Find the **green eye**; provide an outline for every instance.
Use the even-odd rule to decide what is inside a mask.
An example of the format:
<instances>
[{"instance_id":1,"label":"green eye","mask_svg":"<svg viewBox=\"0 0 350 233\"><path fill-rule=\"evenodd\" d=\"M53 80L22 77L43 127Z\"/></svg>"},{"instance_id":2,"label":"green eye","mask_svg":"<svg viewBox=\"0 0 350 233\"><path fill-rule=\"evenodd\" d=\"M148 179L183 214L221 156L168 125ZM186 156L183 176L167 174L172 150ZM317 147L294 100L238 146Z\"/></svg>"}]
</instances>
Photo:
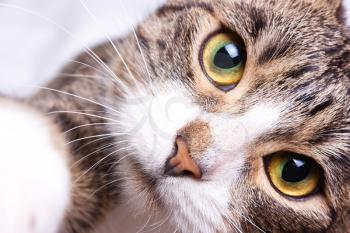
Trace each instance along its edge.
<instances>
[{"instance_id":1,"label":"green eye","mask_svg":"<svg viewBox=\"0 0 350 233\"><path fill-rule=\"evenodd\" d=\"M245 59L245 55L240 44L232 39L229 34L223 33L219 33L209 38L209 39L205 45L202 54L202 67L207 75L218 87L222 87L225 91L234 88L242 78L244 71Z\"/></svg>"},{"instance_id":2,"label":"green eye","mask_svg":"<svg viewBox=\"0 0 350 233\"><path fill-rule=\"evenodd\" d=\"M268 157L266 161L266 165L268 175L273 186L282 193L289 196L294 197L301 197L306 196L310 194L316 190L319 186L321 175L321 169L319 165L314 161L308 157L290 152L279 152Z\"/></svg>"}]
</instances>

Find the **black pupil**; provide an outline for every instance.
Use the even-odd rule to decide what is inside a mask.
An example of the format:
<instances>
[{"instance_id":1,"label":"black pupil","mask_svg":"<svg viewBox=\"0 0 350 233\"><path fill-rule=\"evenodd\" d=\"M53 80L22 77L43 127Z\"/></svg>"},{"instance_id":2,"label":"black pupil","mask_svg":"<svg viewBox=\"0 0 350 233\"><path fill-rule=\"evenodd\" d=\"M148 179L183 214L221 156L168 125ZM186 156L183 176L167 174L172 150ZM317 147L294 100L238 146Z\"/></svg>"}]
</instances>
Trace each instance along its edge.
<instances>
[{"instance_id":1,"label":"black pupil","mask_svg":"<svg viewBox=\"0 0 350 233\"><path fill-rule=\"evenodd\" d=\"M288 161L285 165L282 172L282 179L286 181L287 182L291 182L293 183L303 181L309 174L311 167L311 166L310 162L306 161L307 160L293 158Z\"/></svg>"},{"instance_id":2,"label":"black pupil","mask_svg":"<svg viewBox=\"0 0 350 233\"><path fill-rule=\"evenodd\" d=\"M218 68L225 69L230 69L235 67L242 61L241 52L237 46L231 43L232 44L228 44L220 49L219 50L215 55L214 58L214 63Z\"/></svg>"}]
</instances>

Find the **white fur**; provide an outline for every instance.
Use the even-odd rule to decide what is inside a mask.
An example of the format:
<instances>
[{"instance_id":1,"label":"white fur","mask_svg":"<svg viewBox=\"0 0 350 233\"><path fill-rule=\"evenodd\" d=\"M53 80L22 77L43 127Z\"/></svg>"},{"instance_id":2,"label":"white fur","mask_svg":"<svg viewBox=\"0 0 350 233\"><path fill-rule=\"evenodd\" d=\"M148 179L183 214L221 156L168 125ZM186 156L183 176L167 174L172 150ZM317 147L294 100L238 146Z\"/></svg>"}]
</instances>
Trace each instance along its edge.
<instances>
[{"instance_id":1,"label":"white fur","mask_svg":"<svg viewBox=\"0 0 350 233\"><path fill-rule=\"evenodd\" d=\"M133 97L130 97L130 101L125 103L121 108L122 115L121 122L124 132L128 134L128 140L137 151L137 154L142 155L137 158L152 175L160 175L162 172L159 168L164 166L165 161L170 155L174 147L175 138L178 130L195 119L200 115L200 109L196 106L192 104L192 100L183 88L173 83L168 83L167 88L155 87L153 91L156 95L145 92L137 93L144 98L132 102Z\"/></svg>"},{"instance_id":2,"label":"white fur","mask_svg":"<svg viewBox=\"0 0 350 233\"><path fill-rule=\"evenodd\" d=\"M204 118L209 124L214 141L204 156L205 157L210 159L205 160L203 165L209 167L208 172L211 178L219 179L226 176L228 170L232 181L238 176L239 170L242 167L245 160L247 146L260 136L276 126L278 122L282 109L278 107L264 104L259 104L261 105L254 106L242 116L237 116L225 114L207 114Z\"/></svg>"},{"instance_id":3,"label":"white fur","mask_svg":"<svg viewBox=\"0 0 350 233\"><path fill-rule=\"evenodd\" d=\"M59 150L56 143L51 139L59 135L53 135L48 122L35 113L24 108L9 103L5 104L0 102L0 185L1 189L0 194L0 233L56 233L62 220L64 213L69 202L70 178L64 152Z\"/></svg>"},{"instance_id":4,"label":"white fur","mask_svg":"<svg viewBox=\"0 0 350 233\"><path fill-rule=\"evenodd\" d=\"M223 216L229 216L229 204L232 200L231 190L238 181L240 172L246 158L247 147L252 141L273 128L278 122L282 109L273 105L265 104L254 106L246 113L240 116L216 113L206 113L193 103L193 100L184 88L169 83L163 88L153 88L153 94L138 93L142 96L148 96L141 101L127 103L121 108L123 116L121 122L123 130L129 134L127 137L131 143L138 160L147 171L159 177L157 184L157 191L173 221L184 232L195 232L206 233L215 232L217 226L221 227L223 223ZM200 121L207 122L214 140L203 154L199 164L207 169L202 181L196 181L189 178L163 178L159 175L163 172L165 162L172 150L177 132L193 121ZM133 196L133 191L128 189L129 195ZM220 232L226 232L223 227Z\"/></svg>"}]
</instances>

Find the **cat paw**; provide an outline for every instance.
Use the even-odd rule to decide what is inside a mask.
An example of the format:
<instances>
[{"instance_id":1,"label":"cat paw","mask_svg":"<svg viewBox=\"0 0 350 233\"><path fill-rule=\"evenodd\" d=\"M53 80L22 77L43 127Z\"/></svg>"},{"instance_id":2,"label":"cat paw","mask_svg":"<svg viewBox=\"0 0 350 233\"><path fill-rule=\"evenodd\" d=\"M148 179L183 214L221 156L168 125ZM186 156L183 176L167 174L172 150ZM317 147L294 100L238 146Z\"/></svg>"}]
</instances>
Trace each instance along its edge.
<instances>
[{"instance_id":1,"label":"cat paw","mask_svg":"<svg viewBox=\"0 0 350 233\"><path fill-rule=\"evenodd\" d=\"M0 211L0 232L13 233L56 233L58 232L70 200L70 181L69 168L65 149L65 145L60 135L53 125L44 117L29 108L17 104L12 102L6 101L0 99Z\"/></svg>"}]
</instances>

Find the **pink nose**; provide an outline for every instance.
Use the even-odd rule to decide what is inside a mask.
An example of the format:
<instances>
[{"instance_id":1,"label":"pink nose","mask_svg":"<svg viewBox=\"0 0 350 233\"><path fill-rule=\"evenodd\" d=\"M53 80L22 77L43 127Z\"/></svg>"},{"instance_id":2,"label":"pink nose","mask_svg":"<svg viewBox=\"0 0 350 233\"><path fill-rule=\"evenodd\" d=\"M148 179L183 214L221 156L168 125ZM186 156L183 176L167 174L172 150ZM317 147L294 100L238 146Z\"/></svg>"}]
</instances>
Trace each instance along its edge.
<instances>
[{"instance_id":1,"label":"pink nose","mask_svg":"<svg viewBox=\"0 0 350 233\"><path fill-rule=\"evenodd\" d=\"M165 169L164 173L167 175L172 176L176 176L174 177L188 175L194 177L192 178L200 179L202 175L202 172L198 165L195 162L190 155L189 149L187 144L185 140L180 136L179 135L176 139L175 146L176 149L173 156L168 159L165 165Z\"/></svg>"}]
</instances>

